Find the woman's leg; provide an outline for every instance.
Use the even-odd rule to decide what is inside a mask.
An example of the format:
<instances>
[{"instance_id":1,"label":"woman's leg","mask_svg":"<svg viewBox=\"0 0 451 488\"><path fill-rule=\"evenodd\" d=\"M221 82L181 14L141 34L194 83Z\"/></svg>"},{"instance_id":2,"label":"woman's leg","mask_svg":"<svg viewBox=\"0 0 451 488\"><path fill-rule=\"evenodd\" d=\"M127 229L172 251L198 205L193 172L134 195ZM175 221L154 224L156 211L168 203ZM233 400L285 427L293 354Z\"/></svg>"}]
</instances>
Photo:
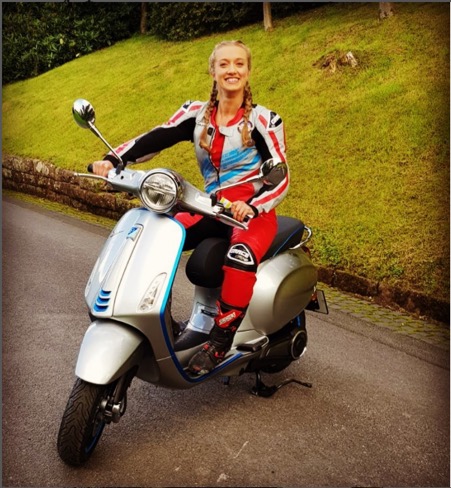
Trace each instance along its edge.
<instances>
[{"instance_id":1,"label":"woman's leg","mask_svg":"<svg viewBox=\"0 0 451 488\"><path fill-rule=\"evenodd\" d=\"M256 278L257 267L270 246L277 231L277 221L274 211L267 214L263 214L250 222L248 230L235 229L232 234L231 243L225 259L224 269L224 277L221 294L218 306L218 314L215 320L215 324L210 334L210 340L204 345L203 349L192 358L189 365L190 370L195 373L207 372L211 370L224 359L225 354L230 350L235 333L241 322L251 299Z\"/></svg>"}]
</instances>

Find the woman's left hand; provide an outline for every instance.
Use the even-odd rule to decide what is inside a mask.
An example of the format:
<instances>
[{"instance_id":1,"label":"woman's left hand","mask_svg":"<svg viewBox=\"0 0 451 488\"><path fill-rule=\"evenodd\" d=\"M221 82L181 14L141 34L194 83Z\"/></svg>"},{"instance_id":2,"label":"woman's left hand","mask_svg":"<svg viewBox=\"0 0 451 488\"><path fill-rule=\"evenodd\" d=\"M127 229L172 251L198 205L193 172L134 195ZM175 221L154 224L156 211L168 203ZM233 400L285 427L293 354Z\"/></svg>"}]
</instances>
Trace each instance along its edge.
<instances>
[{"instance_id":1,"label":"woman's left hand","mask_svg":"<svg viewBox=\"0 0 451 488\"><path fill-rule=\"evenodd\" d=\"M236 201L232 203L231 209L230 209L232 213L234 218L240 222L243 222L246 217L248 216L253 217L254 215L254 211L249 205L242 201Z\"/></svg>"}]
</instances>

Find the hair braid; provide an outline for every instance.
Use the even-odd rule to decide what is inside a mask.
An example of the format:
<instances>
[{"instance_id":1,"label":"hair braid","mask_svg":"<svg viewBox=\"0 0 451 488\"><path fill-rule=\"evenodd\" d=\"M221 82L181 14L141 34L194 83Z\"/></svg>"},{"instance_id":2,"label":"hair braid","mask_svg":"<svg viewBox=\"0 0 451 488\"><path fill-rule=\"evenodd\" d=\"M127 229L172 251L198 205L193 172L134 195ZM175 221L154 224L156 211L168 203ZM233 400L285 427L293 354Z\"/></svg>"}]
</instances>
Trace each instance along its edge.
<instances>
[{"instance_id":1,"label":"hair braid","mask_svg":"<svg viewBox=\"0 0 451 488\"><path fill-rule=\"evenodd\" d=\"M216 81L214 81L210 95L210 99L207 107L204 114L203 120L204 124L204 128L201 134L199 142L199 146L210 154L210 148L207 142L207 133L208 127L210 120L211 114L217 100L217 95L218 93Z\"/></svg>"},{"instance_id":2,"label":"hair braid","mask_svg":"<svg viewBox=\"0 0 451 488\"><path fill-rule=\"evenodd\" d=\"M252 94L249 82L247 82L245 86L244 93L244 98L243 103L245 111L243 116L244 122L242 133L242 142L245 147L251 147L254 145L254 141L252 140L248 125L249 119L252 109Z\"/></svg>"}]
</instances>

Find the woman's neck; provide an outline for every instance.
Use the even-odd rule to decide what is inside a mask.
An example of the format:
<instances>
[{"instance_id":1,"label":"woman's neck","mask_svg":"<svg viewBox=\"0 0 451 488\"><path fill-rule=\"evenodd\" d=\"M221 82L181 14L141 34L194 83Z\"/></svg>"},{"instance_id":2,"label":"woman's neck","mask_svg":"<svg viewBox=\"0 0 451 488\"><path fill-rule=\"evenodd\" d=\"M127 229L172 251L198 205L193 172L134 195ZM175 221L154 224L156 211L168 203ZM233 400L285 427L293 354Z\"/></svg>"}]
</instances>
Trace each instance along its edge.
<instances>
[{"instance_id":1,"label":"woman's neck","mask_svg":"<svg viewBox=\"0 0 451 488\"><path fill-rule=\"evenodd\" d=\"M219 125L227 125L228 122L234 118L238 111L242 107L243 101L243 97L240 93L240 96L231 97L223 96L219 99L219 102L216 115L216 123Z\"/></svg>"}]
</instances>

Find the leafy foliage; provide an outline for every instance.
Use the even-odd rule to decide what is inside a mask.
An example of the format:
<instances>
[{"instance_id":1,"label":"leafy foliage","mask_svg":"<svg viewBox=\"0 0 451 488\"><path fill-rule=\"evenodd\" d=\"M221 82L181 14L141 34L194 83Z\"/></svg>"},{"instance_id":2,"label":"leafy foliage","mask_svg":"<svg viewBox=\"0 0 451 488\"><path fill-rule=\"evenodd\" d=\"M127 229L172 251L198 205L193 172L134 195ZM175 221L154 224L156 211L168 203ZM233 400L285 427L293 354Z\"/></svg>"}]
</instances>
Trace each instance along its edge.
<instances>
[{"instance_id":1,"label":"leafy foliage","mask_svg":"<svg viewBox=\"0 0 451 488\"><path fill-rule=\"evenodd\" d=\"M63 2L57 3L53 2L31 3L21 2L19 3L3 3L3 48L2 55L4 84L36 76L81 56L111 45L120 40L127 39L139 32L141 13L141 3ZM149 2L147 22L150 34L164 40L182 41L260 21L262 17L262 3L194 2ZM284 17L300 10L312 8L315 3L274 3L272 9L274 18Z\"/></svg>"},{"instance_id":2,"label":"leafy foliage","mask_svg":"<svg viewBox=\"0 0 451 488\"><path fill-rule=\"evenodd\" d=\"M119 40L128 38L137 30L139 23L139 4L127 3L54 3L44 2L42 3L3 3L3 29L2 33L3 41L2 59L3 67L3 84L35 76L61 65L75 58L113 44Z\"/></svg>"},{"instance_id":3,"label":"leafy foliage","mask_svg":"<svg viewBox=\"0 0 451 488\"><path fill-rule=\"evenodd\" d=\"M190 3L153 3L149 4L150 32L160 38L165 40L178 41L192 39L207 34L213 26L219 31L223 31L229 27L233 18L234 25L242 25L247 22L251 22L255 20L255 4L249 3L204 3L198 2Z\"/></svg>"},{"instance_id":4,"label":"leafy foliage","mask_svg":"<svg viewBox=\"0 0 451 488\"><path fill-rule=\"evenodd\" d=\"M182 41L251 24L262 20L262 3L252 2L186 2L166 3L149 3L150 32L163 40ZM315 7L317 3L280 2L282 3L272 3L272 14L274 18L282 18L302 10L306 10Z\"/></svg>"}]
</instances>

